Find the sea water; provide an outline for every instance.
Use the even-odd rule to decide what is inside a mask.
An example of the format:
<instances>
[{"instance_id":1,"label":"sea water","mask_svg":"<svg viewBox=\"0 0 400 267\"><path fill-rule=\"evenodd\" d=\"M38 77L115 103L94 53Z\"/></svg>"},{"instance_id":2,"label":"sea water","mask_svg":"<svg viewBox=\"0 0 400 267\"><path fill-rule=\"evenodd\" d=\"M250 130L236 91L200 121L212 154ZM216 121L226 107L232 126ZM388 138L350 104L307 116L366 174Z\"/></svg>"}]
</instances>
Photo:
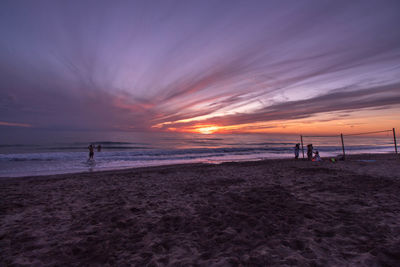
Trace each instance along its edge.
<instances>
[{"instance_id":1,"label":"sea water","mask_svg":"<svg viewBox=\"0 0 400 267\"><path fill-rule=\"evenodd\" d=\"M232 161L260 160L274 158L290 158L294 156L294 145L301 142L299 136L281 135L244 134L236 135L201 135L191 134L189 135L170 135L132 140L126 137L122 140L101 141L97 140L90 140L75 142L64 142L40 144L6 144L0 145L0 177L14 177L83 172L150 166L187 163L218 163ZM345 137L345 144L346 154L371 153L389 153L394 151L393 140L388 136L379 137L357 136ZM315 149L319 151L322 157L333 157L342 153L340 136L335 137L304 138L304 149L306 155L306 145L312 143ZM101 152L95 151L94 161L88 161L88 147L90 143L103 146ZM301 150L299 158L303 157Z\"/></svg>"}]
</instances>

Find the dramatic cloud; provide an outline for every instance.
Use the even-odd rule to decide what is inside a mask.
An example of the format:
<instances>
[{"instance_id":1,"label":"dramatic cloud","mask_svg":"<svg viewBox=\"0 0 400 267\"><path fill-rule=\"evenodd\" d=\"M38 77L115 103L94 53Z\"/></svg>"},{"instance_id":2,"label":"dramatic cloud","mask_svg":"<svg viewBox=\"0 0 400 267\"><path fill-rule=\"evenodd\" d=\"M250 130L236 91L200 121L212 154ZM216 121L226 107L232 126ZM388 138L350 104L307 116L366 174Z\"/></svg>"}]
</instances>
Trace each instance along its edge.
<instances>
[{"instance_id":1,"label":"dramatic cloud","mask_svg":"<svg viewBox=\"0 0 400 267\"><path fill-rule=\"evenodd\" d=\"M300 119L325 120L317 117L323 113L374 110L378 113L388 109L400 111L400 32L397 28L400 23L400 3L396 1L132 1L39 1L32 2L2 1L0 12L0 127L29 127L44 130L76 131L87 130L118 131L154 131L177 130L181 127L192 127L197 124L227 126L244 125L243 130L260 127L266 129L273 126L258 126L254 123Z\"/></svg>"},{"instance_id":2,"label":"dramatic cloud","mask_svg":"<svg viewBox=\"0 0 400 267\"><path fill-rule=\"evenodd\" d=\"M222 126L268 121L301 119L310 117L321 113L341 111L356 111L369 108L378 109L392 105L398 105L400 102L400 83L390 85L353 91L338 91L314 97L309 99L296 101L289 101L270 106L249 114L239 114L217 117L207 120L207 123L215 124ZM190 123L171 124L169 127L177 127L188 126L199 121L195 121ZM341 115L342 117L349 115Z\"/></svg>"}]
</instances>

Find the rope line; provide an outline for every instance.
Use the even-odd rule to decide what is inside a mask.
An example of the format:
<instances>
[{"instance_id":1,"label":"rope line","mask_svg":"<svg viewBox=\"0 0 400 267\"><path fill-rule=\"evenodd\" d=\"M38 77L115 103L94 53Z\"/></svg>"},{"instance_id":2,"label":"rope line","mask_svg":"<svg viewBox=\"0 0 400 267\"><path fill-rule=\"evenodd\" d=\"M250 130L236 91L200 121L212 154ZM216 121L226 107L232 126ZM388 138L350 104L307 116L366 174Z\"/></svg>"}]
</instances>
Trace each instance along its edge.
<instances>
[{"instance_id":1,"label":"rope line","mask_svg":"<svg viewBox=\"0 0 400 267\"><path fill-rule=\"evenodd\" d=\"M320 137L340 137L340 135L336 135L332 136L301 136L304 137L313 137L311 138Z\"/></svg>"},{"instance_id":2,"label":"rope line","mask_svg":"<svg viewBox=\"0 0 400 267\"><path fill-rule=\"evenodd\" d=\"M370 134L377 133L388 132L392 132L392 130L385 130L381 131L369 132L363 133L351 134L347 134L343 136L348 136L361 135Z\"/></svg>"},{"instance_id":3,"label":"rope line","mask_svg":"<svg viewBox=\"0 0 400 267\"><path fill-rule=\"evenodd\" d=\"M382 130L382 131L366 132L362 133L350 134L343 134L343 136L351 136L362 135L378 133L388 132L392 132L394 130ZM306 136L302 135L302 137L320 138L327 137L340 137L340 135L326 136L328 135L324 136Z\"/></svg>"}]
</instances>

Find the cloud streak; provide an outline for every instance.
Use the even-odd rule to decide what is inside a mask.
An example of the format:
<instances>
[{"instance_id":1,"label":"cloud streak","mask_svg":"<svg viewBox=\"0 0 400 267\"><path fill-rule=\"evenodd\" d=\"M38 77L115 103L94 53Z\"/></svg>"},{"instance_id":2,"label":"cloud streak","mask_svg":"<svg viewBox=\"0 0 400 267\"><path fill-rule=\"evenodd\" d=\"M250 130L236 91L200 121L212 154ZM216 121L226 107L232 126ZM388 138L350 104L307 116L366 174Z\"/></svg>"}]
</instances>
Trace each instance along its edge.
<instances>
[{"instance_id":1,"label":"cloud streak","mask_svg":"<svg viewBox=\"0 0 400 267\"><path fill-rule=\"evenodd\" d=\"M250 123L274 121L283 121L288 120L309 118L322 113L348 111L346 112L358 111L361 109L380 109L394 105L400 105L400 83L385 86L344 92L333 92L304 100L286 102L273 105L249 114L239 114L217 117L207 120L208 123L224 126ZM190 124L182 124L168 125L174 127L186 127ZM201 121L196 121L189 123L192 124L201 123Z\"/></svg>"},{"instance_id":2,"label":"cloud streak","mask_svg":"<svg viewBox=\"0 0 400 267\"><path fill-rule=\"evenodd\" d=\"M41 129L119 131L159 131L171 128L190 127L198 123L230 126L263 122L313 118L328 112L348 112L360 109L375 109L377 113L390 108L399 110L400 58L400 33L396 27L400 22L398 1L378 1L346 2L298 1L289 4L279 1L254 1L245 5L238 1L226 1L193 3L177 1L143 2L131 2L117 1L111 5L108 1L50 2L28 3L22 6L13 1L6 1L0 13L0 28L2 35L0 42L0 121L14 121ZM247 128L262 127L248 124Z\"/></svg>"},{"instance_id":3,"label":"cloud streak","mask_svg":"<svg viewBox=\"0 0 400 267\"><path fill-rule=\"evenodd\" d=\"M18 127L32 127L32 125L23 123L7 122L0 121L0 126Z\"/></svg>"}]
</instances>

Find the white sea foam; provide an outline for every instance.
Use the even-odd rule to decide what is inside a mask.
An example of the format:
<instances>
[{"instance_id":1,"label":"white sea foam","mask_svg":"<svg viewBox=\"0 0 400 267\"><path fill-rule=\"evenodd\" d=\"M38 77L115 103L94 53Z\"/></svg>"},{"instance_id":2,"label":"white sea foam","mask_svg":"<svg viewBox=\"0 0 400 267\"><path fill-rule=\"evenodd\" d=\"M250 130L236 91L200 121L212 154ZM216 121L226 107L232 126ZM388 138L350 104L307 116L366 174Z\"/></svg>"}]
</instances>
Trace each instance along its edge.
<instances>
[{"instance_id":1,"label":"white sea foam","mask_svg":"<svg viewBox=\"0 0 400 267\"><path fill-rule=\"evenodd\" d=\"M25 146L21 145L8 145L0 147L0 177L12 177L92 171L129 168L136 167L186 163L218 163L230 161L259 160L270 158L287 158L293 156L293 147L298 141L293 137L282 140L278 138L267 140L263 140L261 135L254 138L241 139L225 138L206 138L191 140L174 140L175 143L158 144L144 143L114 142L95 142L103 147L102 152L95 152L95 164L87 165L88 154L85 143L77 143L40 146L36 145ZM346 154L367 153L386 153L394 150L389 138L375 138L359 138L347 139ZM306 142L308 143L312 141L315 149L318 149L322 157L331 157L342 153L341 144L335 139L315 138Z\"/></svg>"}]
</instances>

